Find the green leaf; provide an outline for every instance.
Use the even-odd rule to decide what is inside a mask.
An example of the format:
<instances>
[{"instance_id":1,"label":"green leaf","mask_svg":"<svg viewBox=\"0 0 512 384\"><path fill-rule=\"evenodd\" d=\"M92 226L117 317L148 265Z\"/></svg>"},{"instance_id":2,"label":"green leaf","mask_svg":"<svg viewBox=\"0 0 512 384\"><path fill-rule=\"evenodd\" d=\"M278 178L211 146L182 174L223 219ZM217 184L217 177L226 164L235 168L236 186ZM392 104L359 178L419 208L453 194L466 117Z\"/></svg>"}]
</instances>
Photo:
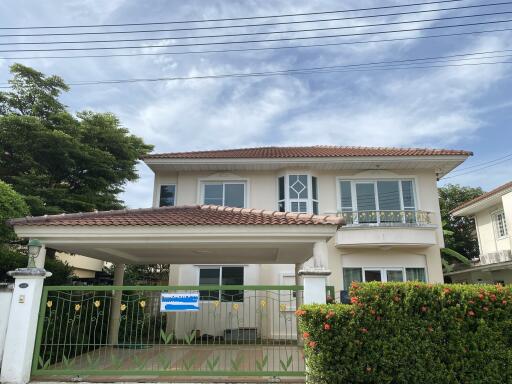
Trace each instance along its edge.
<instances>
[{"instance_id":1,"label":"green leaf","mask_svg":"<svg viewBox=\"0 0 512 384\"><path fill-rule=\"evenodd\" d=\"M261 361L256 361L256 366L258 371L263 371L268 362L268 355L265 355Z\"/></svg>"},{"instance_id":2,"label":"green leaf","mask_svg":"<svg viewBox=\"0 0 512 384\"><path fill-rule=\"evenodd\" d=\"M213 359L214 360L209 360L207 361L207 365L210 371L213 371L218 364L220 360L220 356L218 356Z\"/></svg>"},{"instance_id":3,"label":"green leaf","mask_svg":"<svg viewBox=\"0 0 512 384\"><path fill-rule=\"evenodd\" d=\"M471 264L470 260L463 255L456 251L452 249L448 248L443 248L442 247L441 252L454 258L466 265L471 265Z\"/></svg>"},{"instance_id":4,"label":"green leaf","mask_svg":"<svg viewBox=\"0 0 512 384\"><path fill-rule=\"evenodd\" d=\"M240 366L243 361L243 357L240 355L239 355L235 358L237 359L231 359L231 366L234 371L238 371L240 368Z\"/></svg>"},{"instance_id":5,"label":"green leaf","mask_svg":"<svg viewBox=\"0 0 512 384\"><path fill-rule=\"evenodd\" d=\"M194 331L189 335L184 335L184 339L187 344L190 345L194 340L196 336L196 332Z\"/></svg>"},{"instance_id":6,"label":"green leaf","mask_svg":"<svg viewBox=\"0 0 512 384\"><path fill-rule=\"evenodd\" d=\"M288 371L288 370L291 365L293 358L293 357L291 354L286 360L286 362L283 362L283 360L280 360L280 364L284 371Z\"/></svg>"}]
</instances>

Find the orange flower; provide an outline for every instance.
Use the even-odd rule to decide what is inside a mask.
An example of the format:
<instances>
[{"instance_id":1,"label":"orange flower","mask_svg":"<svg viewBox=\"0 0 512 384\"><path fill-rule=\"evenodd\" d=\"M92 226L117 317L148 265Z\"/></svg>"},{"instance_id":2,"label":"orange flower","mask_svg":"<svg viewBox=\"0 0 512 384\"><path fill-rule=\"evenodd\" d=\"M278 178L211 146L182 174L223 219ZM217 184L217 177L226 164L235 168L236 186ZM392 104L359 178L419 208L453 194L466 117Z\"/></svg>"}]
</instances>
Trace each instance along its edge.
<instances>
[{"instance_id":1,"label":"orange flower","mask_svg":"<svg viewBox=\"0 0 512 384\"><path fill-rule=\"evenodd\" d=\"M495 299L497 299L495 294L491 294L489 297L492 302L493 300L493 302L497 300Z\"/></svg>"},{"instance_id":2,"label":"orange flower","mask_svg":"<svg viewBox=\"0 0 512 384\"><path fill-rule=\"evenodd\" d=\"M368 330L366 328L362 328L359 330L363 333L368 333Z\"/></svg>"},{"instance_id":3,"label":"orange flower","mask_svg":"<svg viewBox=\"0 0 512 384\"><path fill-rule=\"evenodd\" d=\"M507 301L506 300L502 300L502 304L505 305L507 304Z\"/></svg>"},{"instance_id":4,"label":"orange flower","mask_svg":"<svg viewBox=\"0 0 512 384\"><path fill-rule=\"evenodd\" d=\"M330 309L325 317L327 319L329 319L335 316L335 315L334 311L331 310Z\"/></svg>"},{"instance_id":5,"label":"orange flower","mask_svg":"<svg viewBox=\"0 0 512 384\"><path fill-rule=\"evenodd\" d=\"M323 329L325 330L329 330L331 329L331 325L327 323L324 323L323 325Z\"/></svg>"},{"instance_id":6,"label":"orange flower","mask_svg":"<svg viewBox=\"0 0 512 384\"><path fill-rule=\"evenodd\" d=\"M449 288L444 288L443 291L446 295L447 294L451 292L451 289Z\"/></svg>"},{"instance_id":7,"label":"orange flower","mask_svg":"<svg viewBox=\"0 0 512 384\"><path fill-rule=\"evenodd\" d=\"M477 296L482 300L485 298L485 295L481 293Z\"/></svg>"},{"instance_id":8,"label":"orange flower","mask_svg":"<svg viewBox=\"0 0 512 384\"><path fill-rule=\"evenodd\" d=\"M304 339L308 339L310 336L311 335L307 332L303 332L303 337Z\"/></svg>"},{"instance_id":9,"label":"orange flower","mask_svg":"<svg viewBox=\"0 0 512 384\"><path fill-rule=\"evenodd\" d=\"M354 296L355 297L351 297L351 303L356 304L354 303L358 303L358 297Z\"/></svg>"},{"instance_id":10,"label":"orange flower","mask_svg":"<svg viewBox=\"0 0 512 384\"><path fill-rule=\"evenodd\" d=\"M296 310L295 314L298 316L302 316L306 314L306 311L301 309L297 310Z\"/></svg>"},{"instance_id":11,"label":"orange flower","mask_svg":"<svg viewBox=\"0 0 512 384\"><path fill-rule=\"evenodd\" d=\"M475 316L475 315L474 311L471 310L467 312L467 315L471 317Z\"/></svg>"},{"instance_id":12,"label":"orange flower","mask_svg":"<svg viewBox=\"0 0 512 384\"><path fill-rule=\"evenodd\" d=\"M313 341L311 341L308 343L309 347L314 348L317 346L317 342Z\"/></svg>"}]
</instances>

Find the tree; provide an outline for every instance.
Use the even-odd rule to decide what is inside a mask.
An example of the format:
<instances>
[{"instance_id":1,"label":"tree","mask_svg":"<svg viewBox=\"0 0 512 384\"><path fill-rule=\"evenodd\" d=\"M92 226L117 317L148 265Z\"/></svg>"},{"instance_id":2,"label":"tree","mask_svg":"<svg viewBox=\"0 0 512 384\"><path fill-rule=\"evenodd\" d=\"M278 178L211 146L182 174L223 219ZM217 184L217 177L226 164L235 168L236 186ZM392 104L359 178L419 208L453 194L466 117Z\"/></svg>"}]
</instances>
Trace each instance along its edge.
<instances>
[{"instance_id":1,"label":"tree","mask_svg":"<svg viewBox=\"0 0 512 384\"><path fill-rule=\"evenodd\" d=\"M7 219L24 216L28 214L29 210L22 196L13 190L7 183L0 181L0 281L11 281L12 279L6 273L17 268L26 267L28 259L26 252L26 247L21 244L13 244L16 238L14 231L6 223ZM70 281L72 274L72 268L63 262L56 260L47 260L45 267L48 271L52 272L52 277L45 280L45 284L64 284Z\"/></svg>"},{"instance_id":2,"label":"tree","mask_svg":"<svg viewBox=\"0 0 512 384\"><path fill-rule=\"evenodd\" d=\"M123 207L123 202L119 200L118 195L127 181L135 181L138 177L135 167L138 159L151 151L153 147L144 143L142 139L130 134L113 114L82 111L73 116L59 100L60 93L69 89L62 79L57 76L46 76L38 71L20 64L15 64L10 68L14 78L10 81L12 91L0 93L0 178L12 185L15 190L24 196L32 215L52 214L66 212L118 209Z\"/></svg>"},{"instance_id":3,"label":"tree","mask_svg":"<svg viewBox=\"0 0 512 384\"><path fill-rule=\"evenodd\" d=\"M448 262L452 262L455 260L464 261L455 254L458 254L468 259L471 259L479 256L479 250L474 219L467 217L455 217L450 214L451 211L463 203L481 195L485 192L481 188L465 187L458 185L449 184L439 189L440 205L444 234L445 244L447 251L443 252L445 257Z\"/></svg>"},{"instance_id":4,"label":"tree","mask_svg":"<svg viewBox=\"0 0 512 384\"><path fill-rule=\"evenodd\" d=\"M6 224L8 219L25 216L29 213L29 209L22 196L15 192L10 185L0 180L0 244L5 244L14 240L17 237L11 227Z\"/></svg>"}]
</instances>

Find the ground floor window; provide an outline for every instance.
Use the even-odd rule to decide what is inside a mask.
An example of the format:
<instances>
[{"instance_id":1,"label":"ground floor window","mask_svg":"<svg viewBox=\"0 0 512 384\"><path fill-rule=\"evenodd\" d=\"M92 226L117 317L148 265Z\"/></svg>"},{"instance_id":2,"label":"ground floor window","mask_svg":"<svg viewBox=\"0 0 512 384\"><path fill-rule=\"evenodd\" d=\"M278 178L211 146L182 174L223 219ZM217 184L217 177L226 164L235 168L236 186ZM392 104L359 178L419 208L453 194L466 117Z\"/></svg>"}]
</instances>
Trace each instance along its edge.
<instances>
[{"instance_id":1,"label":"ground floor window","mask_svg":"<svg viewBox=\"0 0 512 384\"><path fill-rule=\"evenodd\" d=\"M222 266L217 267L200 267L199 272L199 285L210 285L221 286L232 285L244 285L244 267ZM243 290L200 290L200 299L204 301L238 302L243 302Z\"/></svg>"},{"instance_id":2,"label":"ground floor window","mask_svg":"<svg viewBox=\"0 0 512 384\"><path fill-rule=\"evenodd\" d=\"M426 281L425 268L403 268L399 267L393 268L378 268L366 267L364 268L343 268L343 290L348 291L352 282L369 282L373 281L390 282L417 281Z\"/></svg>"}]
</instances>

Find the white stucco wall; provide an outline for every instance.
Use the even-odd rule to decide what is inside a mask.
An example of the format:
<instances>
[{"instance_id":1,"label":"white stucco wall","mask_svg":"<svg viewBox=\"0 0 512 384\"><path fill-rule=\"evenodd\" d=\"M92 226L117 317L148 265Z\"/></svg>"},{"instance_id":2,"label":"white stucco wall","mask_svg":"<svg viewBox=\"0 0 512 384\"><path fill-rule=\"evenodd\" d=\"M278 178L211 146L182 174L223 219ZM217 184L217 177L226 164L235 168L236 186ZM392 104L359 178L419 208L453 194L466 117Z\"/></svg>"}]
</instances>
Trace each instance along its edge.
<instances>
[{"instance_id":1,"label":"white stucco wall","mask_svg":"<svg viewBox=\"0 0 512 384\"><path fill-rule=\"evenodd\" d=\"M100 260L84 256L75 254L71 254L63 252L56 252L56 257L57 259L67 263L73 268L74 275L80 278L95 278L95 272L102 271L104 264L103 260Z\"/></svg>"},{"instance_id":2,"label":"white stucco wall","mask_svg":"<svg viewBox=\"0 0 512 384\"><path fill-rule=\"evenodd\" d=\"M507 206L507 210L503 209L505 208L503 202L481 210L474 215L475 217L478 234L480 249L482 254L494 253L503 250L510 250L511 248L510 228L508 224L512 215L512 198L507 197L503 200ZM492 219L492 213L498 210L504 210L508 228L509 230L509 236L502 238L497 238L496 233Z\"/></svg>"}]
</instances>

